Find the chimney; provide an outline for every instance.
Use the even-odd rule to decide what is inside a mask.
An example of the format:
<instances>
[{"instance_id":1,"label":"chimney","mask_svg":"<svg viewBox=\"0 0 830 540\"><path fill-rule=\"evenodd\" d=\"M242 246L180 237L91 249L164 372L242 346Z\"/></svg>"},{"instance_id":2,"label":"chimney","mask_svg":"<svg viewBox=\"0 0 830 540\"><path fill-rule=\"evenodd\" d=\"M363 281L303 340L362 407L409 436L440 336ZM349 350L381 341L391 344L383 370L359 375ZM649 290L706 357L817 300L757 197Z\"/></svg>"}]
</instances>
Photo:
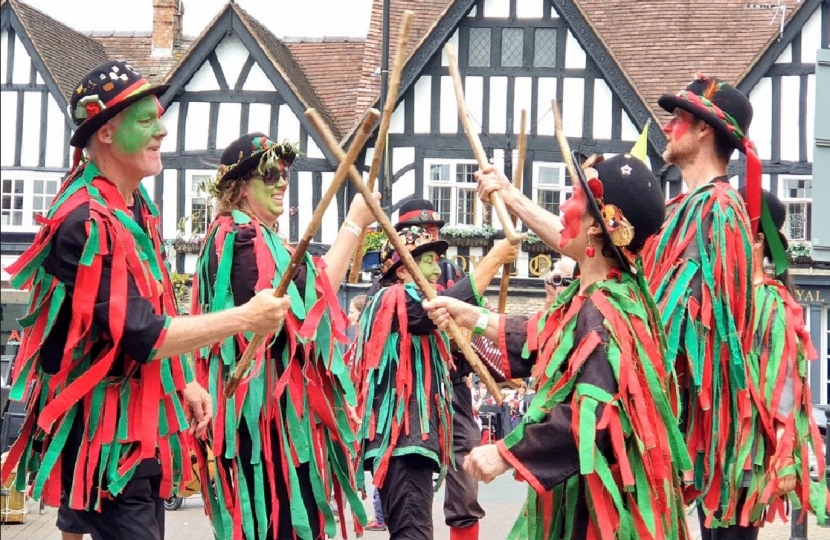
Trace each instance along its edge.
<instances>
[{"instance_id":1,"label":"chimney","mask_svg":"<svg viewBox=\"0 0 830 540\"><path fill-rule=\"evenodd\" d=\"M180 37L182 26L182 17L184 10L181 0L153 0L153 13L152 56L172 56L174 46Z\"/></svg>"}]
</instances>

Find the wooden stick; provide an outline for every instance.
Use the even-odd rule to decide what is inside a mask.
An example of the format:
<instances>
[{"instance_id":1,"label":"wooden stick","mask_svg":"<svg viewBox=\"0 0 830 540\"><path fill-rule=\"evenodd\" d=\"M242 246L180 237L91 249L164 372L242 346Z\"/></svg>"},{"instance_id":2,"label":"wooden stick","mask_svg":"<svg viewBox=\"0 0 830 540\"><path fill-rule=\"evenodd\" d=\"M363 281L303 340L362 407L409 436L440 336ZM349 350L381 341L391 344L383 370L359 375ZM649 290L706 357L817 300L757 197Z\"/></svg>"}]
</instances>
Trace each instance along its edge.
<instances>
[{"instance_id":1,"label":"wooden stick","mask_svg":"<svg viewBox=\"0 0 830 540\"><path fill-rule=\"evenodd\" d=\"M370 191L374 191L375 182L379 172L385 148L391 117L394 111L403 67L405 60L409 34L414 12L406 10L403 15L398 37L397 49L384 106L372 161L366 184ZM354 252L348 281L353 284L358 282L362 264L366 231L364 230L359 237Z\"/></svg>"},{"instance_id":2,"label":"wooden stick","mask_svg":"<svg viewBox=\"0 0 830 540\"><path fill-rule=\"evenodd\" d=\"M426 298L430 300L436 297L435 290L422 274L415 261L398 235L388 216L384 212L380 205L372 196L356 168L352 166L349 173L349 179L357 190L362 194L374 216L385 232L401 258L402 263ZM449 331L451 337L459 347L472 368L484 383L489 392L500 404L502 399L499 387L471 347L469 341L463 336L455 322L451 320ZM323 139L327 147L338 159L343 155L343 151L328 129L316 110L310 109L304 113Z\"/></svg>"},{"instance_id":3,"label":"wooden stick","mask_svg":"<svg viewBox=\"0 0 830 540\"><path fill-rule=\"evenodd\" d=\"M555 124L555 134L560 147L564 163L565 163L572 180L572 183L579 181L573 160L572 161L571 150L563 129L561 114L556 99L553 99L551 103Z\"/></svg>"},{"instance_id":4,"label":"wooden stick","mask_svg":"<svg viewBox=\"0 0 830 540\"><path fill-rule=\"evenodd\" d=\"M340 163L329 187L317 205L311 219L300 241L292 253L289 263L274 293L276 297L283 297L307 250L308 245L319 228L325 213L331 201L339 190L356 159L371 135L380 113L374 109L370 109L363 121L347 154L339 157ZM253 357L265 341L266 335L255 334L252 338L243 354L225 388L224 394L227 399L233 396L242 378L250 367Z\"/></svg>"},{"instance_id":5,"label":"wooden stick","mask_svg":"<svg viewBox=\"0 0 830 540\"><path fill-rule=\"evenodd\" d=\"M522 186L523 172L526 156L526 148L527 136L526 132L527 110L521 109L520 130L518 141L518 154L517 167L514 174L513 184L517 189L521 190ZM505 313L508 290L510 279L510 273L512 269L512 263L507 263L503 265L498 300L498 313ZM512 222L514 229L517 224L518 216L512 215Z\"/></svg>"},{"instance_id":6,"label":"wooden stick","mask_svg":"<svg viewBox=\"0 0 830 540\"><path fill-rule=\"evenodd\" d=\"M449 70L453 80L459 116L480 168L484 168L489 165L487 158L478 134L471 125L463 91L463 86L457 63L456 51L450 42L443 47L448 58ZM516 232L512 221L500 194L493 192L490 196L491 203L495 210L504 231L505 236L513 246L519 244L527 235Z\"/></svg>"}]
</instances>

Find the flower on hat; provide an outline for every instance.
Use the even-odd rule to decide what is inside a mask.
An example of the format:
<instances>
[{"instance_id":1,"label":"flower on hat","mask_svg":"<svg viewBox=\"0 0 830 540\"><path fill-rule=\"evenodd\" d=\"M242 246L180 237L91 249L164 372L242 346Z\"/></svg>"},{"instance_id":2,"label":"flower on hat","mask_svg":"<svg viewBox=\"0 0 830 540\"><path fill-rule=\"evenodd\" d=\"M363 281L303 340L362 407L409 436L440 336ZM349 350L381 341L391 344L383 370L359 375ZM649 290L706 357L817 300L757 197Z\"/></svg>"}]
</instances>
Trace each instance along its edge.
<instances>
[{"instance_id":1,"label":"flower on hat","mask_svg":"<svg viewBox=\"0 0 830 540\"><path fill-rule=\"evenodd\" d=\"M76 106L74 118L81 119L85 119L90 118L101 112L104 109L106 109L106 104L101 100L97 94L94 94L84 97L79 100Z\"/></svg>"}]
</instances>

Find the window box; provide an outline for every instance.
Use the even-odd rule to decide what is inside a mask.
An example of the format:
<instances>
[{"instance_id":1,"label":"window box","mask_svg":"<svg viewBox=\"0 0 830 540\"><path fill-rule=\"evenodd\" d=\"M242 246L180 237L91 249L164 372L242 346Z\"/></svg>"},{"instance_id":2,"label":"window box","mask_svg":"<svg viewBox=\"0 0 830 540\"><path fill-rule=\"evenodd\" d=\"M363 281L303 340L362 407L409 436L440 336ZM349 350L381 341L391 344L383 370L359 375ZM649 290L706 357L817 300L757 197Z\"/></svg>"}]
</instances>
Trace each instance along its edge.
<instances>
[{"instance_id":1,"label":"window box","mask_svg":"<svg viewBox=\"0 0 830 540\"><path fill-rule=\"evenodd\" d=\"M542 254L553 255L558 253L544 242L536 235L534 233L528 232L528 237L522 241L521 248L524 252L535 254Z\"/></svg>"},{"instance_id":2,"label":"window box","mask_svg":"<svg viewBox=\"0 0 830 540\"><path fill-rule=\"evenodd\" d=\"M488 247L491 242L491 238L482 236L478 237L446 237L442 235L440 238L448 242L449 246L464 247Z\"/></svg>"},{"instance_id":3,"label":"window box","mask_svg":"<svg viewBox=\"0 0 830 540\"><path fill-rule=\"evenodd\" d=\"M195 236L190 239L186 239L182 238L176 239L173 245L177 252L181 254L197 254L200 252L202 245L202 238Z\"/></svg>"},{"instance_id":4,"label":"window box","mask_svg":"<svg viewBox=\"0 0 830 540\"><path fill-rule=\"evenodd\" d=\"M451 246L462 247L489 247L493 239L497 235L495 229L488 225L479 227L473 226L464 226L454 227L446 224L439 232L440 239L447 241Z\"/></svg>"}]
</instances>

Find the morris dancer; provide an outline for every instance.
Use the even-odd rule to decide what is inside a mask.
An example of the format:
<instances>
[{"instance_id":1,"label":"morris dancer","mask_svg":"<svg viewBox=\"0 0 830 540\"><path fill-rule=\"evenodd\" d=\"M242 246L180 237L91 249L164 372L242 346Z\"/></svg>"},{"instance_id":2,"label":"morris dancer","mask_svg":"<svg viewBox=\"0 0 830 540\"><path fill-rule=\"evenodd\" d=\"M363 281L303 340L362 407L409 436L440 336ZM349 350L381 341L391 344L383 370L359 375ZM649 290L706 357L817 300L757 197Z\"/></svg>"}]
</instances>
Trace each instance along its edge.
<instances>
[{"instance_id":1,"label":"morris dancer","mask_svg":"<svg viewBox=\"0 0 830 540\"><path fill-rule=\"evenodd\" d=\"M196 317L177 317L175 298L161 248L160 217L140 182L162 170L159 148L167 131L161 121L162 110L158 98L168 87L151 85L126 62L108 61L83 77L70 98L70 111L77 128L70 141L76 149L76 166L84 147L89 160L74 170L55 198L32 245L9 270L14 287L32 290L28 314L20 323L26 328L15 368L13 398L20 399L33 382L23 431L11 450L2 475L4 483L18 460L17 487L24 490L28 472L33 474L33 496L56 506L64 489L63 507L70 507L94 540L121 538L158 540L164 536L164 501L189 477L189 463L186 414L194 416L191 428L199 437L213 416L210 396L195 382L182 354L241 331L273 332L281 326L289 301L275 298L266 290L246 304L223 313Z\"/></svg>"},{"instance_id":2,"label":"morris dancer","mask_svg":"<svg viewBox=\"0 0 830 540\"><path fill-rule=\"evenodd\" d=\"M679 476L689 465L670 402L676 389L672 373L663 359L659 317L641 275L637 254L648 237L658 231L662 220L663 197L658 181L640 160L627 155L604 160L574 182L572 197L562 205L561 223L557 226L555 217L528 199L491 167L478 172L480 198L485 201L498 190L508 208L549 244L577 261L581 274L560 296L551 311L532 316L480 314L478 310L444 297L423 304L440 328L450 319L498 343L509 360L505 368L508 377L536 376L538 388L521 423L504 440L472 450L464 466L477 479L488 483L511 468L529 485L527 502L509 538L627 539L680 539L687 538Z\"/></svg>"},{"instance_id":3,"label":"morris dancer","mask_svg":"<svg viewBox=\"0 0 830 540\"><path fill-rule=\"evenodd\" d=\"M788 493L794 490L802 508L815 514L819 525L826 523L828 499L824 454L812 410L812 400L807 377L809 373L808 361L818 356L810 340L809 332L805 326L801 307L793 296L785 252L787 240L779 231L786 218L786 207L776 196L764 189L764 207L768 212L775 237L769 239L764 231L757 234L753 246L754 267L753 276L755 311L753 322L753 342L747 358L752 398L755 404L747 433L752 452L741 457L746 461L743 468L748 476L746 502L737 521L744 524L772 521L779 515L783 517ZM817 457L817 481L812 481L809 463L810 451ZM777 264L773 278L764 271L764 257Z\"/></svg>"},{"instance_id":4,"label":"morris dancer","mask_svg":"<svg viewBox=\"0 0 830 540\"><path fill-rule=\"evenodd\" d=\"M722 81L701 75L675 96L663 95L658 104L674 116L664 128L669 143L662 157L680 168L688 191L668 203L667 217L661 231L646 245L643 256L645 273L661 314L667 338L666 361L675 367L681 387L681 425L695 470L687 479L687 500L698 498L703 530L736 526L747 488L739 456L746 456L756 434L741 433L741 424L754 413L749 391L746 357L752 343L753 291L752 230L760 225L760 163L746 134L752 117L752 104L740 91ZM735 148L746 154L748 195L746 210L741 196L728 183L727 166ZM751 526L734 538L753 538L758 533Z\"/></svg>"},{"instance_id":5,"label":"morris dancer","mask_svg":"<svg viewBox=\"0 0 830 540\"><path fill-rule=\"evenodd\" d=\"M432 539L432 495L453 462L451 409L452 391L449 379L450 348L445 334L437 331L420 306L422 298L391 244L387 243L381 255L385 271L379 283L384 287L371 298L362 315L355 350L355 378L359 396L360 438L364 444L364 464L373 474L374 485L379 489L387 527L392 539ZM480 306L482 293L503 263L515 259L516 249L505 242L498 243L479 264L473 274L460 280L452 287L440 292ZM426 278L435 285L440 278L439 257L448 249L445 241L435 240L423 229L414 226L401 229L399 233ZM438 484L433 488L432 475L436 470L439 474Z\"/></svg>"},{"instance_id":6,"label":"morris dancer","mask_svg":"<svg viewBox=\"0 0 830 540\"><path fill-rule=\"evenodd\" d=\"M358 449L347 411L356 405L354 389L337 341L346 341L348 322L340 307L335 293L345 275L359 233L374 220L362 197L358 194L329 252L316 262L307 254L286 294L292 303L285 327L268 346L257 352L250 379L240 385L232 399L224 398L225 385L251 336L240 333L201 351L197 355L197 379L208 388L218 407L209 443L216 458L216 481L212 484L205 475L202 484L216 538L285 539L315 540L336 534L335 518L328 501L334 487L341 516L344 509L341 487L362 524L366 522L362 505L354 487L354 461ZM218 312L247 302L259 290L276 287L287 268L292 249L279 234L277 220L283 212L290 167L297 155L297 148L288 142L278 144L260 132L243 135L225 148L213 193L216 197L218 216L209 227L194 278L193 313Z\"/></svg>"}]
</instances>

